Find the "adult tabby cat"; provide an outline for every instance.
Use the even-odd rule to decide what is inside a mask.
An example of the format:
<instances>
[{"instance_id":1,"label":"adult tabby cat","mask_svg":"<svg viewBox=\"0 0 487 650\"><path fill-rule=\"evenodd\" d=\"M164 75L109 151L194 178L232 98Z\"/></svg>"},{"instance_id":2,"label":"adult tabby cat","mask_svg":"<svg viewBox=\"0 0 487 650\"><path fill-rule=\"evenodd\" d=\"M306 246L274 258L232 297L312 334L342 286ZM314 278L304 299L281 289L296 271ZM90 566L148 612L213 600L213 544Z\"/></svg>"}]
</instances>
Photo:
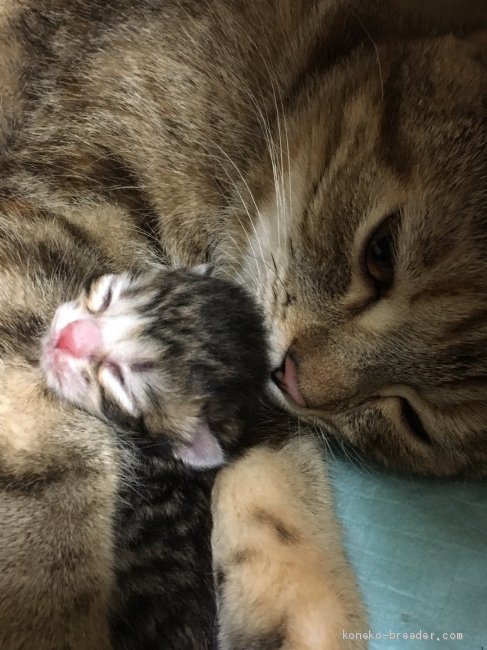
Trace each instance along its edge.
<instances>
[{"instance_id":1,"label":"adult tabby cat","mask_svg":"<svg viewBox=\"0 0 487 650\"><path fill-rule=\"evenodd\" d=\"M263 306L271 331L276 398L288 409L309 421L320 422L373 458L390 466L434 475L486 473L486 229L485 8L473 2L472 23L451 36L448 21L403 20L395 4L358 0L347 3L318 0L154 0L98 2L91 0L8 0L2 28L8 62L2 66L3 96L1 185L2 365L1 420L3 525L0 533L3 593L11 594L2 606L0 632L12 647L52 647L51 638L75 647L107 647L105 615L113 567L112 519L119 465L110 430L78 412L56 405L42 392L37 367L32 365L36 339L58 303L72 296L83 275L140 266L152 254L178 266L210 261L248 286ZM221 576L220 637L223 648L302 647L336 648L343 644L342 630L360 627L360 607L339 549L318 447L310 437L297 437L277 448L259 447L221 473L214 495L214 559ZM278 415L269 428L282 426Z\"/></svg>"}]
</instances>

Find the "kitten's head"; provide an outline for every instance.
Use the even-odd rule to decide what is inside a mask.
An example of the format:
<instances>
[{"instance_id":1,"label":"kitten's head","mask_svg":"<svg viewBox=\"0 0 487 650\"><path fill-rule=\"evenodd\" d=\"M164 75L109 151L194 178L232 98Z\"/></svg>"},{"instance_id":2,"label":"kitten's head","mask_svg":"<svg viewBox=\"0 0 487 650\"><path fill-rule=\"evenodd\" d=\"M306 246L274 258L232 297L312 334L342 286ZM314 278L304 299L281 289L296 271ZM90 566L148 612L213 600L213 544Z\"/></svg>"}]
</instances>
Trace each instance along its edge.
<instances>
[{"instance_id":1,"label":"kitten's head","mask_svg":"<svg viewBox=\"0 0 487 650\"><path fill-rule=\"evenodd\" d=\"M451 37L385 44L357 51L326 75L319 67L319 59L288 102L289 170L284 169L283 183L273 181L273 169L253 182L262 218L255 220L255 235L244 276L256 289L272 327L272 350L277 398L292 411L325 424L368 455L385 464L431 474L452 474L463 470L479 474L487 473L487 80L485 60L486 38L483 34L463 40ZM259 265L255 251L263 254Z\"/></svg>"},{"instance_id":2,"label":"kitten's head","mask_svg":"<svg viewBox=\"0 0 487 650\"><path fill-rule=\"evenodd\" d=\"M269 375L264 329L260 313L244 290L227 282L209 277L204 268L191 271L159 269L139 275L104 275L90 282L79 298L59 306L44 342L41 363L48 384L58 395L127 432L132 433L145 443L151 438L153 450L177 458L194 467L211 467L219 465L238 448Z\"/></svg>"}]
</instances>

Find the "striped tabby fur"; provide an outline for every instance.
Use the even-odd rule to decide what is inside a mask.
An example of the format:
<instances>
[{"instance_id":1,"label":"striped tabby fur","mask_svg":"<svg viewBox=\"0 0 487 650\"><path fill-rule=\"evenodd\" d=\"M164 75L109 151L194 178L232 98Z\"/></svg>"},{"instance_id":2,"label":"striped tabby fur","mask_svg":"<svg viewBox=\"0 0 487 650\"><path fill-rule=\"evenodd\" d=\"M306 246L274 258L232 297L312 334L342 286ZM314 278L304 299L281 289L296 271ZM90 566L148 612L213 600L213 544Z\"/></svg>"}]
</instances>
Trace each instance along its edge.
<instances>
[{"instance_id":1,"label":"striped tabby fur","mask_svg":"<svg viewBox=\"0 0 487 650\"><path fill-rule=\"evenodd\" d=\"M387 466L432 475L486 475L486 216L485 11L482 3L431 3L430 15L417 20L403 14L405 1L237 0L7 0L3 3L0 123L0 382L0 567L0 646L10 649L110 648L107 613L114 582L114 508L125 477L112 429L79 411L60 404L47 393L37 363L39 343L58 304L71 298L91 274L124 271L156 258L172 265L215 264L218 272L244 282L264 309L271 335L271 356L282 391L274 386L275 398L292 413L332 431L337 438ZM220 647L226 649L355 647L342 639L342 631L363 627L362 609L341 549L318 443L310 436L288 436L291 425L279 415L266 426L267 435L286 433L278 446L261 445L221 472L214 493L213 553L220 594ZM450 23L457 5L464 14Z\"/></svg>"}]
</instances>

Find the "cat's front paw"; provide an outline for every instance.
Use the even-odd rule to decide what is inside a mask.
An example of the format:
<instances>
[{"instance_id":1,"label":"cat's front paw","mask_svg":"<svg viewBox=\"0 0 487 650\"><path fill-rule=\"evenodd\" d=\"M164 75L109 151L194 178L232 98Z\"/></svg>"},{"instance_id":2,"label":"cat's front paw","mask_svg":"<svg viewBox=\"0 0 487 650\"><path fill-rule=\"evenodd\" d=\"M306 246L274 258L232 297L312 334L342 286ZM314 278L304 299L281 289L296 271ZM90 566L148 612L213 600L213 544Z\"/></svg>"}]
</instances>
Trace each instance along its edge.
<instances>
[{"instance_id":1,"label":"cat's front paw","mask_svg":"<svg viewBox=\"0 0 487 650\"><path fill-rule=\"evenodd\" d=\"M329 492L319 447L311 440L292 441L279 450L262 447L251 450L245 457L224 469L217 477L213 495L214 530L212 542L219 609L219 640L222 650L346 650L367 648L367 641L351 639L349 632L365 630L365 617L354 578L342 552L336 523L329 504Z\"/></svg>"}]
</instances>

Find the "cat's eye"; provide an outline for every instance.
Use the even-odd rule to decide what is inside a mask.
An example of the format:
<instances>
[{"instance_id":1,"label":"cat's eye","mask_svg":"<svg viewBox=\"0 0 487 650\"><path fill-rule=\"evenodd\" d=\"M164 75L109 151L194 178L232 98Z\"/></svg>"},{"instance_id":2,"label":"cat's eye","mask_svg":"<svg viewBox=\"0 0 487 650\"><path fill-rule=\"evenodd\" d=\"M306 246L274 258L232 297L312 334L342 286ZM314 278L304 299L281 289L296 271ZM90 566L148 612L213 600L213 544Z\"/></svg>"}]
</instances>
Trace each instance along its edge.
<instances>
[{"instance_id":1,"label":"cat's eye","mask_svg":"<svg viewBox=\"0 0 487 650\"><path fill-rule=\"evenodd\" d=\"M403 398L400 398L401 408L401 414L403 421L408 428L411 434L413 434L415 438L426 444L431 444L431 439L426 430L420 417L409 401Z\"/></svg>"},{"instance_id":2,"label":"cat's eye","mask_svg":"<svg viewBox=\"0 0 487 650\"><path fill-rule=\"evenodd\" d=\"M364 255L364 266L368 279L371 280L380 297L384 295L392 286L394 279L396 256L396 244L398 224L398 212L388 216L374 231L367 242Z\"/></svg>"},{"instance_id":3,"label":"cat's eye","mask_svg":"<svg viewBox=\"0 0 487 650\"><path fill-rule=\"evenodd\" d=\"M93 314L103 313L110 306L113 297L112 280L113 276L109 275L104 275L91 282L86 291L86 307L89 312Z\"/></svg>"}]
</instances>

